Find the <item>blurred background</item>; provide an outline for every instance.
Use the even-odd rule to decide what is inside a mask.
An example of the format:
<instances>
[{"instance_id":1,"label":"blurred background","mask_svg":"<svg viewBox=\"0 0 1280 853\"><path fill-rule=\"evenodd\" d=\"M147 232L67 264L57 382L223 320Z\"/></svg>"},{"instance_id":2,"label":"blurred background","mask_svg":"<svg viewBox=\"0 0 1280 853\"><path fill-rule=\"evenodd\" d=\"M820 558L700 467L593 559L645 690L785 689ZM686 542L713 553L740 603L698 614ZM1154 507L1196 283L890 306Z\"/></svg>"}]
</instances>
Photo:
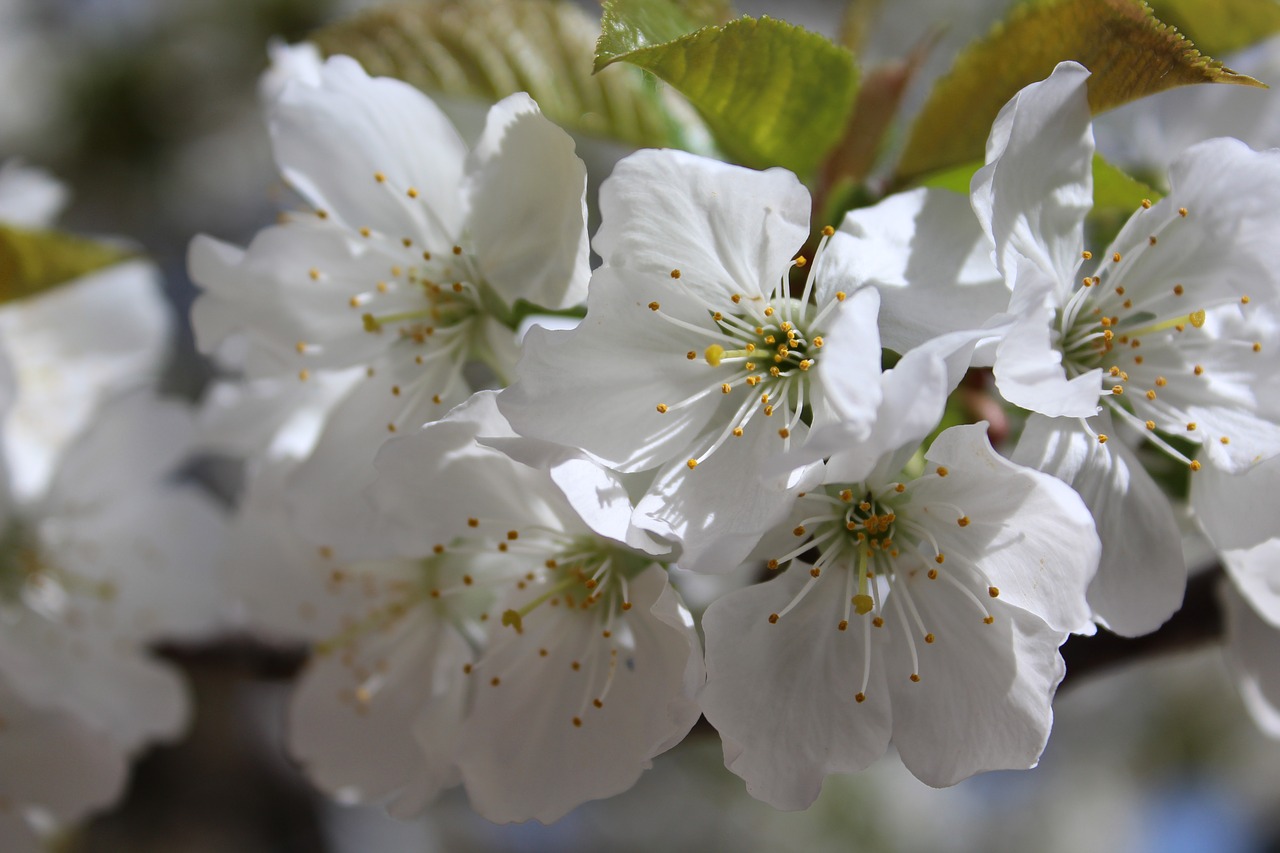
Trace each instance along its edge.
<instances>
[{"instance_id":1,"label":"blurred background","mask_svg":"<svg viewBox=\"0 0 1280 853\"><path fill-rule=\"evenodd\" d=\"M863 775L830 779L820 800L806 813L782 814L749 798L740 780L724 770L716 733L701 725L624 796L582 807L555 825L494 826L472 815L460 793L447 796L419 820L389 820L378 808L333 804L313 792L280 747L283 705L301 653L231 638L217 648L171 650L190 678L198 712L185 741L151 750L136 764L125 802L60 840L61 851L479 851L666 850L1051 851L1280 851L1280 744L1263 739L1246 717L1215 648L1137 663L1074 681L1058 696L1054 734L1038 770L990 774L938 792L916 782L891 755ZM186 246L196 232L242 244L273 219L285 194L274 168L255 89L270 37L291 41L366 4L355 0L0 0L0 155L47 168L69 184L74 198L63 225L81 233L126 235L161 263L175 311L184 320L194 293L184 269ZM1005 2L984 2L939 32L927 75L942 71L957 48L984 28ZM767 13L833 33L842 10L839 3L737 3L745 14ZM166 382L167 390L195 400L210 374L183 328ZM916 1L884 4L883 34L870 49L887 57L903 52L923 36L911 27ZM626 148L586 138L578 143L597 185ZM446 103L464 135L475 137L486 104ZM1130 132L1143 119L1123 114L1107 121Z\"/></svg>"}]
</instances>

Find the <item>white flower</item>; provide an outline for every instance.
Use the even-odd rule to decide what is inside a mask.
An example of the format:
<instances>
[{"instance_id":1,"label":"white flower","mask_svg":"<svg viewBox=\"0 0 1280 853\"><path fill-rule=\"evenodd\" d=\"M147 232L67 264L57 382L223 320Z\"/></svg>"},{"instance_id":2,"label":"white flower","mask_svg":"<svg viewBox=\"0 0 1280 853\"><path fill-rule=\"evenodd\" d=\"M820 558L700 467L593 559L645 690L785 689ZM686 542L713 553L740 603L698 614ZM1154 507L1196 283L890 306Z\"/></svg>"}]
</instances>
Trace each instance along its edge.
<instances>
[{"instance_id":1,"label":"white flower","mask_svg":"<svg viewBox=\"0 0 1280 853\"><path fill-rule=\"evenodd\" d=\"M585 800L609 796L631 787L651 758L679 741L698 717L693 695L703 678L700 646L690 618L651 555L623 543L644 540L652 553L665 547L631 528L631 503L619 478L563 448L517 440L484 391L440 421L387 443L378 456L379 477L371 491L388 541L402 559L361 563L333 574L334 593L350 595L346 628L325 643L304 676L292 708L291 748L325 788L362 799L391 797L393 813L418 811L442 787L462 780L477 812L493 820L554 820ZM559 483L546 471L526 466L475 440L480 436L555 464Z\"/></svg>"},{"instance_id":2,"label":"white flower","mask_svg":"<svg viewBox=\"0 0 1280 853\"><path fill-rule=\"evenodd\" d=\"M1125 635L1152 631L1178 606L1185 571L1166 503L1110 427L1130 429L1197 471L1206 463L1236 472L1280 451L1280 387L1263 354L1280 296L1272 234L1279 225L1280 154L1254 152L1233 140L1213 140L1188 150L1170 169L1171 193L1157 204L1144 203L1097 262L1083 244L1084 217L1091 205L1093 146L1083 67L1063 62L1046 81L1027 87L1000 112L988 144L987 165L973 177L972 203L980 229L961 217L954 226L941 214L958 206L937 193L923 194L850 214L832 252L869 254L880 246L888 256L860 277L883 286L888 323L906 343L955 328L981 326L994 341L995 384L1006 400L1054 420L1033 416L1014 459L1060 476L1079 490L1093 511L1107 547L1090 599L1099 622ZM1000 308L1000 287L978 266L967 263L968 274L933 275L973 257L974 238L984 233L1008 301ZM1198 459L1191 460L1169 442L1168 435L1203 445ZM1128 499L1136 489L1150 500Z\"/></svg>"},{"instance_id":3,"label":"white flower","mask_svg":"<svg viewBox=\"0 0 1280 853\"><path fill-rule=\"evenodd\" d=\"M114 801L122 793L127 766L119 749L100 733L68 714L31 706L0 679L0 783L0 801L5 804L0 816L0 848L10 852L48 850L38 837L49 824L65 826Z\"/></svg>"},{"instance_id":4,"label":"white flower","mask_svg":"<svg viewBox=\"0 0 1280 853\"><path fill-rule=\"evenodd\" d=\"M681 566L702 571L726 571L738 565L763 531L784 515L803 475L763 476L768 459L803 443L809 429L842 420L865 427L878 401L880 364L875 293L842 290L840 277L824 275L824 247L832 230L823 233L804 292L793 297L789 274L806 259L793 257L809 237L809 194L792 173L779 169L758 172L675 151L641 151L621 161L601 189L602 224L593 244L605 263L592 277L586 319L571 333L530 332L516 383L500 396L500 406L518 433L580 447L620 472L658 471L653 485L637 507L637 524L682 543Z\"/></svg>"},{"instance_id":5,"label":"white flower","mask_svg":"<svg viewBox=\"0 0 1280 853\"><path fill-rule=\"evenodd\" d=\"M585 170L568 135L544 118L528 95L516 94L494 105L476 147L469 152L448 120L430 99L404 82L367 76L350 57L333 57L318 69L281 73L287 80L268 109L275 154L285 180L315 209L260 232L246 251L202 236L190 246L190 274L206 291L192 311L200 347L208 353L243 335L250 340L244 367L250 377L294 376L304 381L320 371L361 367L369 377L334 410L311 463L300 466L294 486L305 530L316 538L360 510L359 487L372 478L371 457L388 434L439 417L471 392L462 368L475 359L484 362L502 379L515 363L516 302L523 300L554 310L581 302L589 272L584 208Z\"/></svg>"},{"instance_id":6,"label":"white flower","mask_svg":"<svg viewBox=\"0 0 1280 853\"><path fill-rule=\"evenodd\" d=\"M1243 554L1232 555L1225 558L1233 583L1222 584L1221 594L1226 620L1226 657L1247 709L1261 730L1272 738L1280 738L1280 573L1275 569L1280 563L1280 537Z\"/></svg>"},{"instance_id":7,"label":"white flower","mask_svg":"<svg viewBox=\"0 0 1280 853\"><path fill-rule=\"evenodd\" d=\"M949 785L980 771L1034 766L1050 731L1052 695L1065 670L1057 651L1069 631L1089 630L1089 614L1083 594L1097 563L1099 543L1087 511L1073 491L1053 478L1005 461L992 450L982 424L949 428L936 439L925 456L925 469L912 476L910 454L941 413L941 404L921 408L913 390L936 382L942 368L923 359L898 365L905 374L887 385L874 440L831 457L822 485L800 498L792 547L768 562L770 570L787 570L779 578L731 594L711 605L705 616L708 681L699 701L724 740L726 766L746 780L749 793L781 808L804 808L816 797L826 774L863 769L883 754L892 738L904 763L920 779L934 786Z\"/></svg>"},{"instance_id":8,"label":"white flower","mask_svg":"<svg viewBox=\"0 0 1280 853\"><path fill-rule=\"evenodd\" d=\"M214 567L221 535L221 514L197 488L163 482L188 449L194 433L186 408L138 396L117 400L99 410L92 426L64 450L46 492L36 500L17 503L5 498L0 516L0 674L29 705L69 715L98 732L126 754L152 740L176 736L187 716L187 697L177 676L151 659L145 643L156 639L204 636L218 626L225 596Z\"/></svg>"},{"instance_id":9,"label":"white flower","mask_svg":"<svg viewBox=\"0 0 1280 853\"><path fill-rule=\"evenodd\" d=\"M59 453L90 420L96 406L112 395L129 388L142 387L158 375L167 352L171 327L158 269L144 260L130 260L93 272L32 297L0 304L0 347L17 379L17 394L2 428L4 457L10 472L10 488L22 499L35 497L46 487ZM27 228L48 228L65 203L66 189L44 172L9 163L0 168L0 225L8 223Z\"/></svg>"}]
</instances>

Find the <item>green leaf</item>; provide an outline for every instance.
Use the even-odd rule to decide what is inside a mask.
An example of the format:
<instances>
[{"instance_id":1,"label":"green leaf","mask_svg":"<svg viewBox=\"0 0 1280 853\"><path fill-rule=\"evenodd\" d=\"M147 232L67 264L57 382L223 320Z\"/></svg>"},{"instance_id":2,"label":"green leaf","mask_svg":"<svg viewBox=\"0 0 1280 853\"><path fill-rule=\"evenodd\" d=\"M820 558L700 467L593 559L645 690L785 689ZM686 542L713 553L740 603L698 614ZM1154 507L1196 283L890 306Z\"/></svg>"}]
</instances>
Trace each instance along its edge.
<instances>
[{"instance_id":1,"label":"green leaf","mask_svg":"<svg viewBox=\"0 0 1280 853\"><path fill-rule=\"evenodd\" d=\"M120 262L132 256L130 252L119 247L55 231L29 230L0 224L0 304L36 295L87 274Z\"/></svg>"},{"instance_id":2,"label":"green leaf","mask_svg":"<svg viewBox=\"0 0 1280 853\"><path fill-rule=\"evenodd\" d=\"M1125 172L1096 153L1093 158L1094 212L1113 212L1121 213L1126 217L1135 210L1145 201L1156 202L1164 196L1159 191Z\"/></svg>"},{"instance_id":3,"label":"green leaf","mask_svg":"<svg viewBox=\"0 0 1280 853\"><path fill-rule=\"evenodd\" d=\"M1144 200L1157 201L1163 196L1160 192L1126 173L1095 153L1092 162L1092 169L1094 188L1094 202L1091 215L1119 215L1127 218ZM969 194L971 180L974 173L983 166L983 161L972 161L965 164L938 171L919 181L920 185Z\"/></svg>"},{"instance_id":4,"label":"green leaf","mask_svg":"<svg viewBox=\"0 0 1280 853\"><path fill-rule=\"evenodd\" d=\"M596 61L599 70L621 60L641 67L674 87L698 109L724 153L739 164L760 168L781 164L803 176L809 175L841 137L857 91L857 72L851 53L820 35L772 18L741 18L720 26L707 26L690 33L680 33L680 27L689 25L689 19L675 3L656 0L612 0L606 3Z\"/></svg>"},{"instance_id":5,"label":"green leaf","mask_svg":"<svg viewBox=\"0 0 1280 853\"><path fill-rule=\"evenodd\" d=\"M1059 61L1076 60L1094 72L1089 81L1089 104L1095 113L1177 86L1210 81L1262 85L1248 76L1236 74L1200 52L1172 28L1156 19L1142 0L1057 0L1018 6L1005 22L962 54L947 77L938 82L912 128L897 173L900 184L924 174L981 158L992 122L1003 105L1022 87L1047 77Z\"/></svg>"},{"instance_id":6,"label":"green leaf","mask_svg":"<svg viewBox=\"0 0 1280 853\"><path fill-rule=\"evenodd\" d=\"M569 130L615 139L641 147L681 146L681 128L663 106L659 93L636 69L618 68L595 76L592 65L598 30L595 21L574 5L550 0L454 0L447 2L379 7L313 33L312 39L326 55L345 54L355 57L370 74L400 78L427 92L495 101L521 90L530 94L549 118Z\"/></svg>"},{"instance_id":7,"label":"green leaf","mask_svg":"<svg viewBox=\"0 0 1280 853\"><path fill-rule=\"evenodd\" d=\"M1201 50L1218 55L1225 55L1252 45L1280 31L1280 4L1274 0L1147 0L1158 18L1175 27L1194 42Z\"/></svg>"}]
</instances>

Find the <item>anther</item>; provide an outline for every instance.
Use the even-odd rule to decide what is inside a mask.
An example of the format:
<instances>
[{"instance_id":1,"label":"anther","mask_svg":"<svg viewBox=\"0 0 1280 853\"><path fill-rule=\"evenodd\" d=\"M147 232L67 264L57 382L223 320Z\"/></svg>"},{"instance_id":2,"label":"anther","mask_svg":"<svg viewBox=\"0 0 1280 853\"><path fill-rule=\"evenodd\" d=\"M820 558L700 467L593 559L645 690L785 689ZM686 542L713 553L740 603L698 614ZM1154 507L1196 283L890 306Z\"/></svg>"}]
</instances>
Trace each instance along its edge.
<instances>
[{"instance_id":1,"label":"anther","mask_svg":"<svg viewBox=\"0 0 1280 853\"><path fill-rule=\"evenodd\" d=\"M678 269L672 269L669 276L673 279L679 279L681 276L681 271Z\"/></svg>"},{"instance_id":2,"label":"anther","mask_svg":"<svg viewBox=\"0 0 1280 853\"><path fill-rule=\"evenodd\" d=\"M669 409L667 405L661 403L656 405L656 411L663 414L667 413Z\"/></svg>"},{"instance_id":3,"label":"anther","mask_svg":"<svg viewBox=\"0 0 1280 853\"><path fill-rule=\"evenodd\" d=\"M697 356L696 351L688 351L686 354L686 358L689 360L696 360Z\"/></svg>"},{"instance_id":4,"label":"anther","mask_svg":"<svg viewBox=\"0 0 1280 853\"><path fill-rule=\"evenodd\" d=\"M1108 440L1108 436L1104 434L1098 434L1097 440L1099 444L1105 444Z\"/></svg>"},{"instance_id":5,"label":"anther","mask_svg":"<svg viewBox=\"0 0 1280 853\"><path fill-rule=\"evenodd\" d=\"M1189 465L1189 469L1194 472L1201 470L1202 466L1198 460L1192 460Z\"/></svg>"},{"instance_id":6,"label":"anther","mask_svg":"<svg viewBox=\"0 0 1280 853\"><path fill-rule=\"evenodd\" d=\"M938 576L938 571L935 569L930 569L927 573L928 579L932 580L936 580Z\"/></svg>"},{"instance_id":7,"label":"anther","mask_svg":"<svg viewBox=\"0 0 1280 853\"><path fill-rule=\"evenodd\" d=\"M1121 253L1115 252L1112 257L1113 262L1119 263L1122 259Z\"/></svg>"},{"instance_id":8,"label":"anther","mask_svg":"<svg viewBox=\"0 0 1280 853\"><path fill-rule=\"evenodd\" d=\"M983 619L983 623L989 625L994 623L994 616L988 615Z\"/></svg>"},{"instance_id":9,"label":"anther","mask_svg":"<svg viewBox=\"0 0 1280 853\"><path fill-rule=\"evenodd\" d=\"M689 459L686 463L687 467L691 470L696 468L698 464L697 459Z\"/></svg>"},{"instance_id":10,"label":"anther","mask_svg":"<svg viewBox=\"0 0 1280 853\"><path fill-rule=\"evenodd\" d=\"M807 529L802 525L797 525L793 530L793 535L799 537L805 535Z\"/></svg>"},{"instance_id":11,"label":"anther","mask_svg":"<svg viewBox=\"0 0 1280 853\"><path fill-rule=\"evenodd\" d=\"M935 563L941 564L945 562L945 555L942 553L938 553L935 557Z\"/></svg>"},{"instance_id":12,"label":"anther","mask_svg":"<svg viewBox=\"0 0 1280 853\"><path fill-rule=\"evenodd\" d=\"M407 196L416 199L419 195L418 191L415 187L409 187L406 191Z\"/></svg>"},{"instance_id":13,"label":"anther","mask_svg":"<svg viewBox=\"0 0 1280 853\"><path fill-rule=\"evenodd\" d=\"M1189 432L1194 432L1198 427L1197 422L1188 422L1186 425L1186 430Z\"/></svg>"},{"instance_id":14,"label":"anther","mask_svg":"<svg viewBox=\"0 0 1280 853\"><path fill-rule=\"evenodd\" d=\"M1188 211L1186 207L1182 207L1178 209L1179 216L1184 218L1188 215Z\"/></svg>"},{"instance_id":15,"label":"anther","mask_svg":"<svg viewBox=\"0 0 1280 853\"><path fill-rule=\"evenodd\" d=\"M935 643L935 636L931 633L927 633L924 637L925 643L930 644Z\"/></svg>"},{"instance_id":16,"label":"anther","mask_svg":"<svg viewBox=\"0 0 1280 853\"><path fill-rule=\"evenodd\" d=\"M848 620L841 620L837 626L839 631L846 631L848 627Z\"/></svg>"},{"instance_id":17,"label":"anther","mask_svg":"<svg viewBox=\"0 0 1280 853\"><path fill-rule=\"evenodd\" d=\"M655 301L651 301L653 302L648 303L648 308L652 311L658 311L661 307L659 302Z\"/></svg>"},{"instance_id":18,"label":"anther","mask_svg":"<svg viewBox=\"0 0 1280 853\"><path fill-rule=\"evenodd\" d=\"M1144 198L1141 203L1142 209L1150 209L1152 205L1151 200Z\"/></svg>"},{"instance_id":19,"label":"anther","mask_svg":"<svg viewBox=\"0 0 1280 853\"><path fill-rule=\"evenodd\" d=\"M776 624L779 619L779 615L776 613L772 613L768 618L768 622L771 624Z\"/></svg>"},{"instance_id":20,"label":"anther","mask_svg":"<svg viewBox=\"0 0 1280 853\"><path fill-rule=\"evenodd\" d=\"M991 585L988 589L988 593L989 597L993 598L997 598L1000 593L999 588Z\"/></svg>"},{"instance_id":21,"label":"anther","mask_svg":"<svg viewBox=\"0 0 1280 853\"><path fill-rule=\"evenodd\" d=\"M919 683L921 679L918 673L912 673L910 676L910 681L914 683Z\"/></svg>"},{"instance_id":22,"label":"anther","mask_svg":"<svg viewBox=\"0 0 1280 853\"><path fill-rule=\"evenodd\" d=\"M936 473L941 477L945 477L949 475L949 470L944 466L937 466Z\"/></svg>"},{"instance_id":23,"label":"anther","mask_svg":"<svg viewBox=\"0 0 1280 853\"><path fill-rule=\"evenodd\" d=\"M866 698L864 693L860 692L854 696L856 702L860 704L864 702Z\"/></svg>"}]
</instances>

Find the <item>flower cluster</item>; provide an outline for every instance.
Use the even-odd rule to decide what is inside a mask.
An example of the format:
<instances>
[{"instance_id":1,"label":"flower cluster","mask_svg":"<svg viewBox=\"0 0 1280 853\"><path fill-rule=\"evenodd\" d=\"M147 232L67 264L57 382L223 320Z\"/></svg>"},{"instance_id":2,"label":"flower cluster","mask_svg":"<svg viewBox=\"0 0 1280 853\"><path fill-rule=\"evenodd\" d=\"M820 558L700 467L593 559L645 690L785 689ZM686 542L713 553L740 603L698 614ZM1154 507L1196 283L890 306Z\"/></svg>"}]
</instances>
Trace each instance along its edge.
<instances>
[{"instance_id":1,"label":"flower cluster","mask_svg":"<svg viewBox=\"0 0 1280 853\"><path fill-rule=\"evenodd\" d=\"M307 206L241 249L200 237L191 247L191 272L205 290L193 312L202 347L213 354L234 344L246 377L213 394L205 415L251 465L230 564L261 631L311 641L315 653L292 702L290 748L318 784L340 798L386 801L394 814L416 813L444 787L462 783L479 813L495 820L554 820L582 801L619 792L704 716L723 738L726 764L755 796L784 809L808 806L828 774L866 768L892 744L916 777L941 787L988 769L1034 767L1049 734L1065 639L1103 626L1129 635L1155 630L1178 606L1186 577L1171 502L1147 470L1152 446L1191 473L1191 504L1262 618L1275 614L1274 519L1248 507L1276 473L1280 410L1264 349L1280 299L1274 243L1280 158L1223 139L1192 148L1172 167L1170 196L1141 207L1104 253L1084 248L1094 146L1082 67L1066 62L1000 112L969 199L940 190L911 190L813 232L809 191L787 170L754 171L678 151L644 150L623 159L599 190L598 269L587 265L584 172L570 140L521 95L496 104L470 153L431 101L402 83L367 76L352 60L292 52L278 57L266 104L281 174ZM986 424L944 420L948 398L968 368L992 367L999 396L1028 414L1015 448L994 448ZM732 592L699 603L705 655L674 570L734 577ZM1277 677L1270 657L1238 656L1259 703L1276 708ZM570 310L586 296L581 322L524 318Z\"/></svg>"},{"instance_id":2,"label":"flower cluster","mask_svg":"<svg viewBox=\"0 0 1280 853\"><path fill-rule=\"evenodd\" d=\"M226 598L216 567L223 528L222 512L197 486L169 479L193 446L196 436L194 417L185 405L156 398L153 383L168 343L169 323L154 266L134 259L77 278L48 293L7 303L0 311L0 611L0 846L7 850L37 850L39 832L107 805L122 792L128 759L150 742L179 736L191 709L180 677L148 653L152 641L208 637L219 625ZM0 217L6 227L46 228L62 206L65 190L44 173L10 163L0 169Z\"/></svg>"}]
</instances>

